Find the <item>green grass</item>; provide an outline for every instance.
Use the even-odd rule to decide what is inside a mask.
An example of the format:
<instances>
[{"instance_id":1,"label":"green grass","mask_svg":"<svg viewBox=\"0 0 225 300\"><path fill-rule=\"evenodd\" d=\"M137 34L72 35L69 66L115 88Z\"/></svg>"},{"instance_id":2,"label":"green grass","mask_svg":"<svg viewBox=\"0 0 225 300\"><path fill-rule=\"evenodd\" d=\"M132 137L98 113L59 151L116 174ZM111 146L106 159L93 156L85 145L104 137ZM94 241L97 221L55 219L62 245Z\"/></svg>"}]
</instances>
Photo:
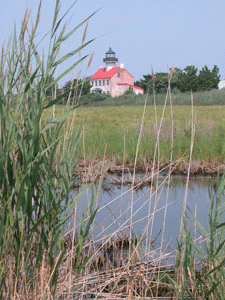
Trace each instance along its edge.
<instances>
[{"instance_id":1,"label":"green grass","mask_svg":"<svg viewBox=\"0 0 225 300\"><path fill-rule=\"evenodd\" d=\"M113 98L108 95L102 94L104 95L98 95L88 94L90 95L85 95L81 97L80 101L80 105L104 106L133 105L143 105L145 101L145 95L133 95L125 94L121 96ZM213 90L193 93L194 97L194 106L211 105L225 105L225 89L219 90L215 89ZM172 92L172 101L174 105L191 105L190 96L190 92L183 93L179 92ZM155 100L158 105L163 105L165 101L165 93L160 93L155 95ZM154 95L150 94L147 98L147 104L154 104Z\"/></svg>"},{"instance_id":2,"label":"green grass","mask_svg":"<svg viewBox=\"0 0 225 300\"><path fill-rule=\"evenodd\" d=\"M74 127L75 132L78 128L83 134L83 141L80 145L78 153L80 159L84 158L84 150L86 159L103 159L104 155L108 159L115 159L122 162L124 158L132 164L134 163L135 156L141 121L143 110L143 106L122 106L117 106L79 107L76 112ZM225 106L198 106L194 107L195 119L195 136L193 152L193 160L197 161L201 163L207 162L222 163L225 158ZM162 164L167 163L170 157L171 145L171 136L173 128L173 159L176 160L182 157L188 157L191 141L191 132L192 128L191 115L191 106L181 105L183 106L173 106L173 123L172 123L170 107L166 107L160 132L159 141L160 145L159 160ZM155 115L155 109L153 105L147 105L144 120L143 132L138 157L138 162L140 166L147 160L151 160L154 156L155 146L157 135ZM157 112L157 120L159 125L163 111L163 106L158 105L156 108ZM63 106L57 106L56 112L62 112Z\"/></svg>"},{"instance_id":3,"label":"green grass","mask_svg":"<svg viewBox=\"0 0 225 300\"><path fill-rule=\"evenodd\" d=\"M178 246L176 251L175 278L170 277L176 292L176 299L224 299L225 290L224 279L225 274L224 267L225 260L224 257L224 246L225 242L224 237L224 214L225 206L224 198L225 178L223 174L221 179L217 178L217 182L214 191L209 189L210 203L210 207L208 213L208 227L207 229L202 226L195 217L193 212L187 210L187 214L194 219L195 226L188 218L184 217L183 229L178 242ZM195 227L200 238L196 240L191 233L190 226Z\"/></svg>"}]
</instances>

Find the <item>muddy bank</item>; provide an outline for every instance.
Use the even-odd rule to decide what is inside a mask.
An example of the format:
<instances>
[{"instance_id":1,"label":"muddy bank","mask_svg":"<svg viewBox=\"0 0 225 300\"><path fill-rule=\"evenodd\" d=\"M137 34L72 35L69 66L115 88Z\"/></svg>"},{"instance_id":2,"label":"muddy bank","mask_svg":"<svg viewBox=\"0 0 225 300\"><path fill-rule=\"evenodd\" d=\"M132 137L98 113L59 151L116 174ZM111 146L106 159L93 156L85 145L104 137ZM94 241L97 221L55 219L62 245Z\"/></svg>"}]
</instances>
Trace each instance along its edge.
<instances>
[{"instance_id":1,"label":"muddy bank","mask_svg":"<svg viewBox=\"0 0 225 300\"><path fill-rule=\"evenodd\" d=\"M134 174L134 165L129 163L123 164L119 161L106 160L102 161L96 160L82 160L77 163L75 170L75 175L80 181L85 182L92 182L109 174L113 174L122 176L124 174L129 175L125 177L128 178ZM184 176L188 174L189 164L184 160L182 159L172 164L157 165L150 162L140 165L136 166L135 170L135 174L145 174L146 181L151 182L153 173L155 177L158 173L162 176L168 174L169 169L172 175L184 175ZM202 163L197 161L192 161L190 167L190 175L195 176L211 176L215 177L218 173L221 174L225 172L225 164L214 163L210 162L206 162Z\"/></svg>"}]
</instances>

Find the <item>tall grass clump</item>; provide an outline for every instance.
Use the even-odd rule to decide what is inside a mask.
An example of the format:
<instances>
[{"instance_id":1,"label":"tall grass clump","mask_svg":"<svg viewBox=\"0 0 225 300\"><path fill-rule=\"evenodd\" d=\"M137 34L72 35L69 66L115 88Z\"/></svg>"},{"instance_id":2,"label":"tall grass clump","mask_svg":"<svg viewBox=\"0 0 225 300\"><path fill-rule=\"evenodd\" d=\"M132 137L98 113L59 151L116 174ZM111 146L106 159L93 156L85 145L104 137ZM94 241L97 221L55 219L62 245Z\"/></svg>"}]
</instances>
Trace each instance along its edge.
<instances>
[{"instance_id":1,"label":"tall grass clump","mask_svg":"<svg viewBox=\"0 0 225 300\"><path fill-rule=\"evenodd\" d=\"M70 215L75 203L70 195L79 136L63 124L67 116L74 111L74 107L67 108L59 117L54 118L54 105L60 101L66 94L54 96L49 100L46 92L53 87L67 74L86 57L80 55L71 66L56 76L56 69L69 58L77 54L92 41L85 42L85 31L81 46L59 58L59 51L62 43L71 36L84 24L88 21L89 17L66 34L66 25L62 24L65 16L70 10L62 17L59 17L60 0L56 0L52 25L49 35L49 45L48 54L45 58L39 54L39 47L36 39L41 11L41 0L39 6L35 22L29 30L30 19L28 10L26 11L19 34L15 30L7 46L2 48L0 66L0 209L0 299L50 299L56 290L60 267L65 255L66 250L62 232L66 221ZM76 235L77 241L87 234L90 223L80 233ZM52 114L43 120L42 116L46 108L52 108ZM96 213L92 211L91 221Z\"/></svg>"},{"instance_id":2,"label":"tall grass clump","mask_svg":"<svg viewBox=\"0 0 225 300\"><path fill-rule=\"evenodd\" d=\"M209 190L210 201L210 205L208 213L208 227L207 229L198 222L194 213L189 210L195 225L195 230L198 235L194 237L193 231L190 227L192 223L187 218L184 222L184 226L179 239L176 256L176 263L175 267L176 279L172 280L176 293L176 299L224 299L225 291L224 277L225 273L224 267L225 261L224 257L225 253L225 242L224 229L225 225L224 221L225 201L224 203L225 197L224 191L225 187L225 174L222 178L218 177L217 182L213 190Z\"/></svg>"}]
</instances>

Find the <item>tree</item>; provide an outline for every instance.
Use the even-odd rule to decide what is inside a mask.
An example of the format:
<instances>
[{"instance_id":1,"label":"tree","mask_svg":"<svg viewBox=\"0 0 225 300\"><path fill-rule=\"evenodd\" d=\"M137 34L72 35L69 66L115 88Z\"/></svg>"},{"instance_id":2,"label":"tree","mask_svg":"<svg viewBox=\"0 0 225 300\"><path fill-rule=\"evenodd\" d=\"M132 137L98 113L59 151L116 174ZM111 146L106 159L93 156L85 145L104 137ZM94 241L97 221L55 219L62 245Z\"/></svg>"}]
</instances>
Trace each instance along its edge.
<instances>
[{"instance_id":1,"label":"tree","mask_svg":"<svg viewBox=\"0 0 225 300\"><path fill-rule=\"evenodd\" d=\"M168 88L169 76L169 74L164 72L159 72L154 75L154 82L155 92L158 93L166 93Z\"/></svg>"},{"instance_id":2,"label":"tree","mask_svg":"<svg viewBox=\"0 0 225 300\"><path fill-rule=\"evenodd\" d=\"M180 89L182 92L191 91L196 92L198 88L199 84L199 79L197 73L198 73L198 69L195 66L191 65L189 66L187 66L182 73L180 83Z\"/></svg>"},{"instance_id":3,"label":"tree","mask_svg":"<svg viewBox=\"0 0 225 300\"><path fill-rule=\"evenodd\" d=\"M135 85L144 89L145 93L147 92L152 93L153 89L153 86L152 75L148 74L147 75L143 75L144 79L139 79L141 80L137 81L134 83Z\"/></svg>"},{"instance_id":4,"label":"tree","mask_svg":"<svg viewBox=\"0 0 225 300\"><path fill-rule=\"evenodd\" d=\"M174 70L171 78L170 85L172 91L180 91L181 89L180 84L181 86L181 80L183 73L183 71L182 70L178 68L174 68ZM172 72L172 69L170 69L170 72Z\"/></svg>"},{"instance_id":5,"label":"tree","mask_svg":"<svg viewBox=\"0 0 225 300\"><path fill-rule=\"evenodd\" d=\"M208 67L205 65L199 73L198 70L194 65L191 65L182 70L178 68L175 68L172 75L170 83L170 87L172 91L179 91L183 92L194 91L192 92L201 91L215 89L218 87L219 79L220 81L219 69L215 64L211 72ZM155 73L153 79L151 74L143 75L143 79L135 82L135 86L136 85L143 88L146 92L153 93L153 86L156 93L166 93L168 88L169 78L170 74L162 72L158 72L160 73Z\"/></svg>"},{"instance_id":6,"label":"tree","mask_svg":"<svg viewBox=\"0 0 225 300\"><path fill-rule=\"evenodd\" d=\"M144 79L139 80L141 81L137 81L136 80L135 85L140 87L144 89L144 91L150 93L150 94L153 93L153 87L156 93L164 93L167 91L168 85L168 73L159 72L159 73L154 74L154 78L153 80L153 76L149 74L145 75L143 75Z\"/></svg>"},{"instance_id":7,"label":"tree","mask_svg":"<svg viewBox=\"0 0 225 300\"><path fill-rule=\"evenodd\" d=\"M75 78L72 82L71 80L66 82L64 86L63 85L64 92L71 91L71 97L79 96L81 95L85 95L89 93L90 91L91 86L89 82L89 81L88 77L86 80L76 79Z\"/></svg>"},{"instance_id":8,"label":"tree","mask_svg":"<svg viewBox=\"0 0 225 300\"><path fill-rule=\"evenodd\" d=\"M205 66L203 67L199 74L199 90L200 90L204 91L213 89L218 88L218 84L220 79L219 70L219 69L215 64L211 72L207 66Z\"/></svg>"}]
</instances>

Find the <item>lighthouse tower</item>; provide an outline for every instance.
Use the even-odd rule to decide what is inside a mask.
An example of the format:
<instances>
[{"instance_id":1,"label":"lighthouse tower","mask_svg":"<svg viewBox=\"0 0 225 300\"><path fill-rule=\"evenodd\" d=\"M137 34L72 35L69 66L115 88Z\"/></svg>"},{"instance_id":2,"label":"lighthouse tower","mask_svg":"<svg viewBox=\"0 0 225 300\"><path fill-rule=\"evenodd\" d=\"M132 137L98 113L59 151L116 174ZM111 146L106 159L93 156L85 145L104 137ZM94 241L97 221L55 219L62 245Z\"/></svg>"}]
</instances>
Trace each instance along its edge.
<instances>
[{"instance_id":1,"label":"lighthouse tower","mask_svg":"<svg viewBox=\"0 0 225 300\"><path fill-rule=\"evenodd\" d=\"M118 58L115 57L115 53L111 48L111 46L107 52L106 51L106 56L103 60L104 63L105 61L106 67L106 71L110 70L113 67L115 67L117 62L118 62Z\"/></svg>"}]
</instances>

